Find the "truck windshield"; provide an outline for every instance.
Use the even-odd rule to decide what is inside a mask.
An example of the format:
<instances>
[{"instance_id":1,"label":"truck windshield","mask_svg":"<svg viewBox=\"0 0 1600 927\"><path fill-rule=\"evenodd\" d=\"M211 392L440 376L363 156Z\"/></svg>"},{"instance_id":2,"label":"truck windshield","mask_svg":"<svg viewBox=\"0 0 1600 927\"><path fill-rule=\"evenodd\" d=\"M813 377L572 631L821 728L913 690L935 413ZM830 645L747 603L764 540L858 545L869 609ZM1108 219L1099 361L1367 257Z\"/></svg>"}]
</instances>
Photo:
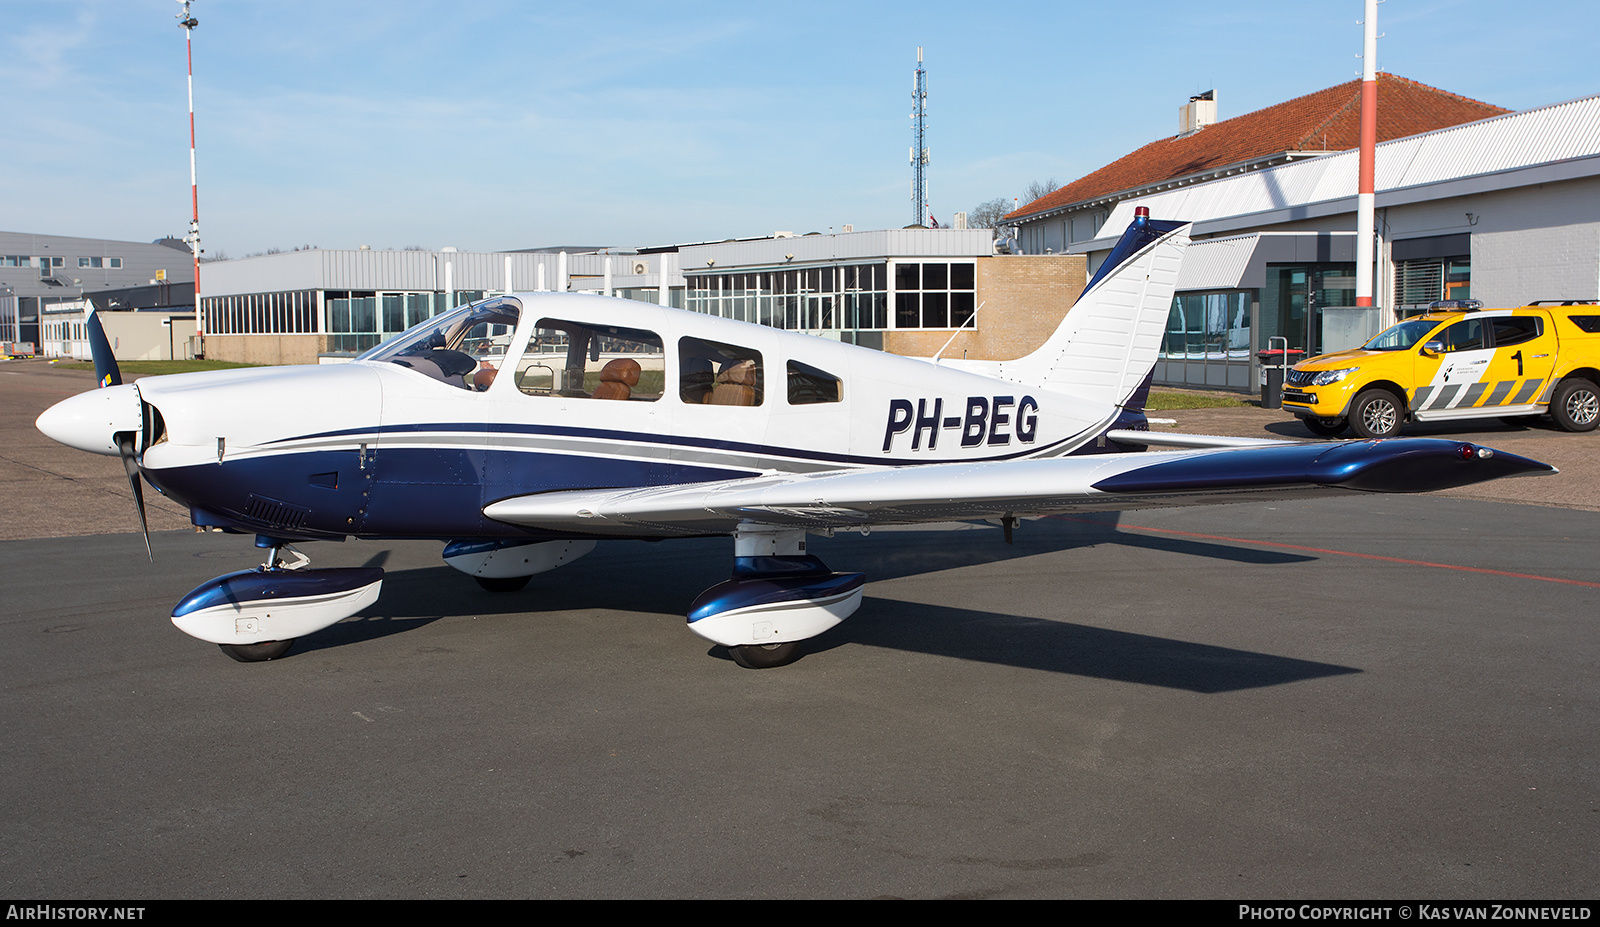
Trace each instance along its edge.
<instances>
[{"instance_id":1,"label":"truck windshield","mask_svg":"<svg viewBox=\"0 0 1600 927\"><path fill-rule=\"evenodd\" d=\"M1425 336L1436 328L1440 323L1436 320L1413 319L1394 325L1365 344L1365 348L1371 350L1390 351L1407 350L1422 341Z\"/></svg>"}]
</instances>

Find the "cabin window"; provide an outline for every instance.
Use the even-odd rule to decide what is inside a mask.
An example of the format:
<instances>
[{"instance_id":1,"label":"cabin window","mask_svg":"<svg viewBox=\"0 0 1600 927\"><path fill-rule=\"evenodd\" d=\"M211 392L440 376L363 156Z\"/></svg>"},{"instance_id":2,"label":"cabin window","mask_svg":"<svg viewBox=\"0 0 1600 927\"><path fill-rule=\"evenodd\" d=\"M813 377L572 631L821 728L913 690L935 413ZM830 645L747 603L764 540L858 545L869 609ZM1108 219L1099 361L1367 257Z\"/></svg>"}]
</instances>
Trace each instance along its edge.
<instances>
[{"instance_id":1,"label":"cabin window","mask_svg":"<svg viewBox=\"0 0 1600 927\"><path fill-rule=\"evenodd\" d=\"M761 352L735 345L685 337L680 340L680 399L688 405L709 405L760 406L764 398L762 357Z\"/></svg>"},{"instance_id":2,"label":"cabin window","mask_svg":"<svg viewBox=\"0 0 1600 927\"><path fill-rule=\"evenodd\" d=\"M1481 319L1469 319L1452 324L1430 340L1442 341L1446 352L1451 352L1482 349L1484 345L1484 333Z\"/></svg>"},{"instance_id":3,"label":"cabin window","mask_svg":"<svg viewBox=\"0 0 1600 927\"><path fill-rule=\"evenodd\" d=\"M1542 326L1540 318L1527 316L1517 316L1513 317L1494 317L1489 320L1494 336L1495 347L1511 346L1533 340L1542 335Z\"/></svg>"},{"instance_id":4,"label":"cabin window","mask_svg":"<svg viewBox=\"0 0 1600 927\"><path fill-rule=\"evenodd\" d=\"M652 402L662 397L664 386L664 355L662 338L650 331L546 318L538 320L516 369L517 388L526 395Z\"/></svg>"},{"instance_id":5,"label":"cabin window","mask_svg":"<svg viewBox=\"0 0 1600 927\"><path fill-rule=\"evenodd\" d=\"M787 364L787 397L790 405L832 403L841 401L842 383L838 378L818 368L791 359Z\"/></svg>"},{"instance_id":6,"label":"cabin window","mask_svg":"<svg viewBox=\"0 0 1600 927\"><path fill-rule=\"evenodd\" d=\"M459 308L418 325L404 334L360 355L359 360L385 361L406 367L459 388L480 391L487 390L504 364L508 347L519 320L520 304L512 298L500 298Z\"/></svg>"}]
</instances>

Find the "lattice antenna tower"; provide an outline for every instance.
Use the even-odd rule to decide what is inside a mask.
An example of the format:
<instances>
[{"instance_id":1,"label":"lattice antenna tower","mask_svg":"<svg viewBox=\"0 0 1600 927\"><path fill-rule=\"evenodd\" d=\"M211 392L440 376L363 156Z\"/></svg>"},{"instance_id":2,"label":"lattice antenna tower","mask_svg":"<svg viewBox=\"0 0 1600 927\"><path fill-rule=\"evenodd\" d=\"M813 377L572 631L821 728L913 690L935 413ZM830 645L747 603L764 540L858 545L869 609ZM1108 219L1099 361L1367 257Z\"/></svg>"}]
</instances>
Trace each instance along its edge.
<instances>
[{"instance_id":1,"label":"lattice antenna tower","mask_svg":"<svg viewBox=\"0 0 1600 927\"><path fill-rule=\"evenodd\" d=\"M923 64L923 48L917 47L917 66L914 73L913 110L911 117L913 124L913 143L910 153L910 161L913 168L912 193L914 225L926 225L929 218L927 203L926 170L929 163L929 151L926 140L926 74Z\"/></svg>"}]
</instances>

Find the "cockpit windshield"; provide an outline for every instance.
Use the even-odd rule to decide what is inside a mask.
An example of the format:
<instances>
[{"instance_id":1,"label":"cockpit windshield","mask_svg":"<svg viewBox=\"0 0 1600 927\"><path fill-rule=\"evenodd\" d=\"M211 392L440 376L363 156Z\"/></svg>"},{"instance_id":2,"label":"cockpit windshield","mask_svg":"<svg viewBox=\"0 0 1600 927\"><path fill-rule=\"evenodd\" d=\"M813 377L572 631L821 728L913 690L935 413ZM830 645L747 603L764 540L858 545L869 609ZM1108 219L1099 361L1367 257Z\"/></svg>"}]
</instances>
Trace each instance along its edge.
<instances>
[{"instance_id":1,"label":"cockpit windshield","mask_svg":"<svg viewBox=\"0 0 1600 927\"><path fill-rule=\"evenodd\" d=\"M1411 349L1439 325L1439 320L1413 319L1393 325L1364 345L1367 350L1396 351Z\"/></svg>"},{"instance_id":2,"label":"cockpit windshield","mask_svg":"<svg viewBox=\"0 0 1600 927\"><path fill-rule=\"evenodd\" d=\"M501 297L462 306L426 321L358 356L357 360L384 361L413 369L462 389L486 390L504 360L520 316L521 304L514 297Z\"/></svg>"}]
</instances>

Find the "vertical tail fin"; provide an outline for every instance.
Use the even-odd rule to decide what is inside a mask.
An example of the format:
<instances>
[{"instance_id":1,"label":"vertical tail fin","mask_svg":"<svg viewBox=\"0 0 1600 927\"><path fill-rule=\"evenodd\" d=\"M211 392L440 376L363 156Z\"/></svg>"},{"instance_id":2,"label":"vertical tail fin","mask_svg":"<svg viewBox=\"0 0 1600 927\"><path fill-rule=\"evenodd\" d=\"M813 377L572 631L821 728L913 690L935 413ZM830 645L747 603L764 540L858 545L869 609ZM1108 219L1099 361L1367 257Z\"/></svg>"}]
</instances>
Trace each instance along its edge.
<instances>
[{"instance_id":1,"label":"vertical tail fin","mask_svg":"<svg viewBox=\"0 0 1600 927\"><path fill-rule=\"evenodd\" d=\"M1166 327L1182 257L1189 240L1187 223L1151 220L1143 207L1052 336L1036 352L1004 365L1006 376L1025 384L1120 405L1142 405Z\"/></svg>"}]
</instances>

